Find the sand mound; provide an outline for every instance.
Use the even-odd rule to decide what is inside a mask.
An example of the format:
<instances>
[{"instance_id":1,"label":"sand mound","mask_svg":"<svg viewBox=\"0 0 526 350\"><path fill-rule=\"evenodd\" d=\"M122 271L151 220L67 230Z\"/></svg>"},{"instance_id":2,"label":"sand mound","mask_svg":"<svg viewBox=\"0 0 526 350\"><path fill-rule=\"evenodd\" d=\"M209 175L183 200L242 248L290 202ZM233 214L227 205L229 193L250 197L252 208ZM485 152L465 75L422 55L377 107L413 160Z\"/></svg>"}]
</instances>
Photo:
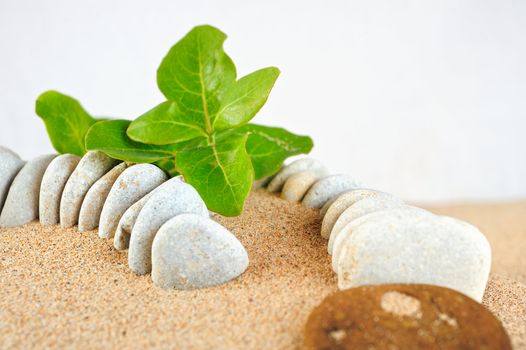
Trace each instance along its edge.
<instances>
[{"instance_id":1,"label":"sand mound","mask_svg":"<svg viewBox=\"0 0 526 350\"><path fill-rule=\"evenodd\" d=\"M36 222L19 228L0 229L0 284L2 288L0 303L0 344L7 348L56 347L83 348L136 348L153 347L249 349L289 349L299 347L302 341L303 326L312 308L336 288L336 278L330 267L330 260L326 250L327 241L320 237L317 211L290 204L274 196L258 191L251 195L244 214L237 218L219 218L220 222L232 230L246 247L251 260L249 269L239 278L225 286L193 291L167 291L154 286L149 276L135 276L127 267L127 253L114 250L110 242L99 239L95 231L81 234L74 229L62 229L57 226L44 227ZM526 348L526 336L523 329L526 319L524 276L518 272L526 270L526 263L516 247L525 246L526 203L497 206L471 206L434 209L438 212L460 217L480 226L494 246L495 272L502 276L492 276L484 302L503 322L516 346Z\"/></svg>"}]
</instances>

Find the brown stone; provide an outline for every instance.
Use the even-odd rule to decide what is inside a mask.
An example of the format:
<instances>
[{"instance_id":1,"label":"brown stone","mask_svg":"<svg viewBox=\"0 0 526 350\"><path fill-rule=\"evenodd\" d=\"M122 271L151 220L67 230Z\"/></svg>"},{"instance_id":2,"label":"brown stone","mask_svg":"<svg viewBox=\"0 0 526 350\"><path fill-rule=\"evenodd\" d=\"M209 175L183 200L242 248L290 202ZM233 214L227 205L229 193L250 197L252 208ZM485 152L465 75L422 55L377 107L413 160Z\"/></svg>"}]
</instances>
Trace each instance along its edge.
<instances>
[{"instance_id":1,"label":"brown stone","mask_svg":"<svg viewBox=\"0 0 526 350\"><path fill-rule=\"evenodd\" d=\"M365 286L340 291L328 296L311 313L305 326L304 349L488 349L511 349L510 341L500 321L483 306L467 296L447 288L421 284L392 284L388 285Z\"/></svg>"}]
</instances>

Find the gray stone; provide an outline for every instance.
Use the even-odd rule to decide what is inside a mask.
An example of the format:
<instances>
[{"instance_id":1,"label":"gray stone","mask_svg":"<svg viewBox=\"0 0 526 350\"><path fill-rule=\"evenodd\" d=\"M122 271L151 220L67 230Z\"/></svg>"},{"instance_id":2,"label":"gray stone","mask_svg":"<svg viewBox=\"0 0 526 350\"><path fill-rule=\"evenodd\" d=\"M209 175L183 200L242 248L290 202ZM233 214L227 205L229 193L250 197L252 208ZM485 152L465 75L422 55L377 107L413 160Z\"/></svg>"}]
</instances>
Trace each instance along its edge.
<instances>
[{"instance_id":1,"label":"gray stone","mask_svg":"<svg viewBox=\"0 0 526 350\"><path fill-rule=\"evenodd\" d=\"M113 168L92 185L86 194L82 203L79 214L78 227L79 232L84 232L92 230L98 227L102 210L107 197L113 185L117 179L127 167L127 163L123 162L113 167Z\"/></svg>"},{"instance_id":2,"label":"gray stone","mask_svg":"<svg viewBox=\"0 0 526 350\"><path fill-rule=\"evenodd\" d=\"M249 262L247 252L237 238L223 226L208 218L193 214L181 214L165 223L159 230L154 240L152 250L152 279L155 284L163 288L174 288L183 290L208 287L225 283L239 276L247 269Z\"/></svg>"},{"instance_id":3,"label":"gray stone","mask_svg":"<svg viewBox=\"0 0 526 350\"><path fill-rule=\"evenodd\" d=\"M276 192L280 191L288 178L294 174L304 171L308 170L315 173L319 174L321 177L326 175L327 171L325 167L322 163L315 159L309 158L303 158L284 166L272 179L268 185L267 190L271 192Z\"/></svg>"},{"instance_id":4,"label":"gray stone","mask_svg":"<svg viewBox=\"0 0 526 350\"><path fill-rule=\"evenodd\" d=\"M8 193L12 182L19 171L23 167L26 162L22 161L18 155L6 147L0 146L0 213L1 213L4 203Z\"/></svg>"},{"instance_id":5,"label":"gray stone","mask_svg":"<svg viewBox=\"0 0 526 350\"><path fill-rule=\"evenodd\" d=\"M115 233L114 240L114 245L115 249L120 250L126 250L129 246L130 236L138 216L140 212L146 203L151 197L155 193L161 190L166 185L172 183L168 181L157 187L127 209L120 219ZM182 181L182 176L176 176L173 181L180 180Z\"/></svg>"},{"instance_id":6,"label":"gray stone","mask_svg":"<svg viewBox=\"0 0 526 350\"><path fill-rule=\"evenodd\" d=\"M389 210L389 215L379 212L370 214L370 218L357 225L344 244L337 265L339 289L343 289L366 285L393 283L410 283L438 285L456 290L480 302L483 296L490 270L491 260L491 250L488 241L478 229L466 223L461 223L457 220L433 215L421 216L408 216L403 209Z\"/></svg>"},{"instance_id":7,"label":"gray stone","mask_svg":"<svg viewBox=\"0 0 526 350\"><path fill-rule=\"evenodd\" d=\"M334 225L339 216L349 207L359 201L366 198L375 198L379 197L386 198L390 198L394 201L401 201L390 194L370 189L356 189L344 193L334 198L325 204L323 208L326 208L325 213L320 212L320 215L323 217L321 229L321 236L326 239L330 237L331 232ZM327 203L331 204L327 207Z\"/></svg>"},{"instance_id":8,"label":"gray stone","mask_svg":"<svg viewBox=\"0 0 526 350\"><path fill-rule=\"evenodd\" d=\"M119 221L121 217L128 208L151 191L167 180L168 177L165 172L156 166L151 164L139 164L127 168L118 178L113 185L106 199L100 216L99 229L99 237L106 239L113 238Z\"/></svg>"},{"instance_id":9,"label":"gray stone","mask_svg":"<svg viewBox=\"0 0 526 350\"><path fill-rule=\"evenodd\" d=\"M326 202L339 195L350 190L363 187L361 183L348 176L343 174L333 175L325 177L315 183L308 191L303 199L302 204L309 208L321 208Z\"/></svg>"},{"instance_id":10,"label":"gray stone","mask_svg":"<svg viewBox=\"0 0 526 350\"><path fill-rule=\"evenodd\" d=\"M403 215L409 219L417 217L421 218L422 217L432 216L433 214L423 209L407 205L401 205L398 207L385 209L366 214L350 222L337 232L338 233L333 240L331 253L333 257L331 261L333 270L337 273L337 266L342 248L349 236L351 236L354 228L358 226L363 222L374 219L382 215L389 216L394 209L398 216Z\"/></svg>"},{"instance_id":11,"label":"gray stone","mask_svg":"<svg viewBox=\"0 0 526 350\"><path fill-rule=\"evenodd\" d=\"M351 222L356 219L365 215L378 211L396 208L405 205L404 203L397 199L390 197L371 197L369 198L365 198L353 204L342 212L334 223L329 236L328 249L329 254L332 254L333 246L337 238L340 231Z\"/></svg>"},{"instance_id":12,"label":"gray stone","mask_svg":"<svg viewBox=\"0 0 526 350\"><path fill-rule=\"evenodd\" d=\"M71 154L62 154L53 159L46 169L41 182L39 201L39 219L41 224L46 226L58 224L60 217L60 201L66 183L72 173L80 160L79 156Z\"/></svg>"},{"instance_id":13,"label":"gray stone","mask_svg":"<svg viewBox=\"0 0 526 350\"><path fill-rule=\"evenodd\" d=\"M13 227L26 224L38 218L39 210L39 195L42 178L49 163L54 159L56 155L43 155L34 158L24 165L14 179L11 185L0 216L0 227Z\"/></svg>"},{"instance_id":14,"label":"gray stone","mask_svg":"<svg viewBox=\"0 0 526 350\"><path fill-rule=\"evenodd\" d=\"M155 193L146 203L140 212L134 225L131 234L129 246L128 261L130 269L135 273L141 275L151 272L151 255L152 243L157 232L164 223L179 214L188 213L196 214L207 218L209 214L206 206L197 192L193 187L177 179L171 179L163 188Z\"/></svg>"},{"instance_id":15,"label":"gray stone","mask_svg":"<svg viewBox=\"0 0 526 350\"><path fill-rule=\"evenodd\" d=\"M301 201L304 196L313 184L320 179L320 174L310 171L304 171L292 175L287 179L283 187L281 194L281 198L288 200L288 201L297 202Z\"/></svg>"},{"instance_id":16,"label":"gray stone","mask_svg":"<svg viewBox=\"0 0 526 350\"><path fill-rule=\"evenodd\" d=\"M82 203L86 194L91 186L119 162L107 156L103 153L98 151L88 151L82 158L65 185L60 204L60 223L62 228L67 228L77 224Z\"/></svg>"}]
</instances>

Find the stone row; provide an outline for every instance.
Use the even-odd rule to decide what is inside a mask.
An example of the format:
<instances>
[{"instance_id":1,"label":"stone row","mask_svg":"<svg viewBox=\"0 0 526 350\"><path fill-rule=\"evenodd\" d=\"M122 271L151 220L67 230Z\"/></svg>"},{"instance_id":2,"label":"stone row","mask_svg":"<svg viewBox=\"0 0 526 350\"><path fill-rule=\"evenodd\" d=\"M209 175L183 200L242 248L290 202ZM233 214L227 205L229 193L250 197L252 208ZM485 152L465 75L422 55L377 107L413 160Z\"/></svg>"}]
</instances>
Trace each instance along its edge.
<instances>
[{"instance_id":1,"label":"stone row","mask_svg":"<svg viewBox=\"0 0 526 350\"><path fill-rule=\"evenodd\" d=\"M328 240L328 252L332 258L332 268L337 275L339 289L345 289L361 286L394 283L429 284L447 287L458 291L480 302L488 280L491 263L491 248L486 238L476 227L454 218L435 215L423 209L409 205L393 195L369 188L347 175L330 175L324 165L315 159L303 158L283 167L275 176L259 182L258 186L272 192L281 192L281 198L300 203L309 208L318 208L322 217L321 236Z\"/></svg>"},{"instance_id":2,"label":"stone row","mask_svg":"<svg viewBox=\"0 0 526 350\"><path fill-rule=\"evenodd\" d=\"M128 250L128 266L137 275L151 274L154 283L164 288L189 289L202 288L227 282L243 273L247 269L249 262L247 252L237 238L225 228L210 218L208 209L196 190L179 176L170 179L161 169L151 164L129 164L115 160L98 151L87 152L82 158L71 154L39 156L27 162L22 161L18 155L9 149L0 146L0 227L6 228L24 225L36 219L43 225L57 225L67 229L76 225L81 233L98 228L98 236L102 239L112 239L114 247L119 250Z\"/></svg>"}]
</instances>

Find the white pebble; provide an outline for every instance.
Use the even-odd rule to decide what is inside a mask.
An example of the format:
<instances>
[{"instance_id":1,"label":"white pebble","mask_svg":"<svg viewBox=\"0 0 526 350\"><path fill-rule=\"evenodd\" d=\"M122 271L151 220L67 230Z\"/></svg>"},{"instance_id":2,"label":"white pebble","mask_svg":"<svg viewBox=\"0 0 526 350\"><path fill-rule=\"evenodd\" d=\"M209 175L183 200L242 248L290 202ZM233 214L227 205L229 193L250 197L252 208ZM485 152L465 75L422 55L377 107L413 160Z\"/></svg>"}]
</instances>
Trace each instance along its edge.
<instances>
[{"instance_id":1,"label":"white pebble","mask_svg":"<svg viewBox=\"0 0 526 350\"><path fill-rule=\"evenodd\" d=\"M403 209L390 210L388 216L381 212L373 213L370 218L354 228L342 249L338 263L338 287L343 289L366 285L393 283L412 283L437 285L453 289L469 296L477 301L481 302L488 278L491 264L491 250L487 239L475 227L454 219L432 215L422 216L407 216Z\"/></svg>"},{"instance_id":2,"label":"white pebble","mask_svg":"<svg viewBox=\"0 0 526 350\"><path fill-rule=\"evenodd\" d=\"M113 238L116 228L121 217L128 208L148 193L167 180L167 174L156 166L151 164L139 164L130 167L123 171L113 185L107 197L101 212L99 226L99 237L106 239Z\"/></svg>"},{"instance_id":3,"label":"white pebble","mask_svg":"<svg viewBox=\"0 0 526 350\"><path fill-rule=\"evenodd\" d=\"M60 223L62 228L67 228L77 224L82 203L86 194L91 186L119 162L107 156L103 153L98 151L88 151L81 159L65 185L60 204Z\"/></svg>"},{"instance_id":4,"label":"white pebble","mask_svg":"<svg viewBox=\"0 0 526 350\"><path fill-rule=\"evenodd\" d=\"M152 243L155 236L160 227L167 221L179 214L188 213L196 214L204 217L208 217L208 211L206 206L197 192L192 186L175 178L170 180L148 200L140 212L133 227L130 239L128 257L128 263L131 270L135 273L141 275L151 272L151 257Z\"/></svg>"},{"instance_id":5,"label":"white pebble","mask_svg":"<svg viewBox=\"0 0 526 350\"><path fill-rule=\"evenodd\" d=\"M88 191L85 196L80 209L78 223L78 228L79 232L86 232L95 229L99 224L102 209L109 193L113 185L117 179L127 167L127 163L123 162L118 164L93 184Z\"/></svg>"},{"instance_id":6,"label":"white pebble","mask_svg":"<svg viewBox=\"0 0 526 350\"><path fill-rule=\"evenodd\" d=\"M338 217L349 207L362 199L374 197L392 198L393 201L398 200L396 197L386 193L369 189L356 189L344 193L334 198L325 204L323 208L326 208L325 213L320 212L320 215L323 217L321 229L321 236L326 239L330 237L331 231ZM327 208L327 204L330 203L330 204Z\"/></svg>"},{"instance_id":7,"label":"white pebble","mask_svg":"<svg viewBox=\"0 0 526 350\"><path fill-rule=\"evenodd\" d=\"M329 236L328 249L328 253L332 255L333 247L342 229L354 220L365 215L378 211L396 208L406 205L402 202L392 197L372 197L368 198L365 198L353 204L343 211L334 223Z\"/></svg>"},{"instance_id":8,"label":"white pebble","mask_svg":"<svg viewBox=\"0 0 526 350\"><path fill-rule=\"evenodd\" d=\"M60 218L60 202L65 184L76 167L81 158L76 155L70 154L62 154L53 159L47 168L43 176L40 189L39 204L39 220L42 225L54 225L58 223Z\"/></svg>"},{"instance_id":9,"label":"white pebble","mask_svg":"<svg viewBox=\"0 0 526 350\"><path fill-rule=\"evenodd\" d=\"M292 175L287 179L283 187L281 194L281 198L294 202L298 202L302 200L302 199L309 189L316 181L320 179L320 175L314 172L310 171L304 171Z\"/></svg>"},{"instance_id":10,"label":"white pebble","mask_svg":"<svg viewBox=\"0 0 526 350\"><path fill-rule=\"evenodd\" d=\"M1 212L10 187L12 182L19 171L23 167L26 162L22 161L18 155L6 147L0 146L0 214Z\"/></svg>"},{"instance_id":11,"label":"white pebble","mask_svg":"<svg viewBox=\"0 0 526 350\"><path fill-rule=\"evenodd\" d=\"M308 170L315 173L319 174L321 177L326 175L327 171L325 167L322 163L315 159L309 158L303 158L284 166L272 179L268 185L267 190L271 192L276 192L281 191L284 184L289 177L297 173Z\"/></svg>"},{"instance_id":12,"label":"white pebble","mask_svg":"<svg viewBox=\"0 0 526 350\"><path fill-rule=\"evenodd\" d=\"M43 176L47 167L56 155L43 155L32 159L23 166L14 179L11 185L0 216L0 227L12 227L24 225L38 218L39 210L39 198L40 188Z\"/></svg>"},{"instance_id":13,"label":"white pebble","mask_svg":"<svg viewBox=\"0 0 526 350\"><path fill-rule=\"evenodd\" d=\"M174 288L183 290L208 287L225 283L237 277L247 269L249 262L247 252L234 235L222 226L209 218L193 214L181 214L165 223L159 230L154 240L152 248L152 279L155 284L163 288Z\"/></svg>"},{"instance_id":14,"label":"white pebble","mask_svg":"<svg viewBox=\"0 0 526 350\"><path fill-rule=\"evenodd\" d=\"M347 175L340 174L338 175L333 175L322 178L311 187L303 199L302 204L308 208L320 208L328 201L332 199L332 198L350 190L362 187L362 184Z\"/></svg>"}]
</instances>

